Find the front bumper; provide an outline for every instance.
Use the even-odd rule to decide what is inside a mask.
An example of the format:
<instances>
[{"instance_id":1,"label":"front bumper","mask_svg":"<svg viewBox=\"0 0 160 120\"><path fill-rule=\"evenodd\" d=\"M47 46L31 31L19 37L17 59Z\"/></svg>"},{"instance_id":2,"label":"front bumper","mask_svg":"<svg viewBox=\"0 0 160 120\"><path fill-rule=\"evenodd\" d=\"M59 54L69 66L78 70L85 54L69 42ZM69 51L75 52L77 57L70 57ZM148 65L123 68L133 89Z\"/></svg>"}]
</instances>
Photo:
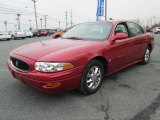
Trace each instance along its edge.
<instances>
[{"instance_id":1,"label":"front bumper","mask_svg":"<svg viewBox=\"0 0 160 120\"><path fill-rule=\"evenodd\" d=\"M81 74L83 70L84 67L75 68L70 70L62 71L64 72L51 73L47 73L37 72L36 70L32 70L28 72L24 72L20 70L17 69L12 65L10 60L8 60L8 66L9 70L11 73L13 77L30 86L39 90L44 93L48 94L52 94L64 92L76 89L78 89L80 85ZM46 86L50 83L52 83L55 85L53 86Z\"/></svg>"},{"instance_id":2,"label":"front bumper","mask_svg":"<svg viewBox=\"0 0 160 120\"><path fill-rule=\"evenodd\" d=\"M0 39L11 39L11 36L0 36Z\"/></svg>"}]
</instances>

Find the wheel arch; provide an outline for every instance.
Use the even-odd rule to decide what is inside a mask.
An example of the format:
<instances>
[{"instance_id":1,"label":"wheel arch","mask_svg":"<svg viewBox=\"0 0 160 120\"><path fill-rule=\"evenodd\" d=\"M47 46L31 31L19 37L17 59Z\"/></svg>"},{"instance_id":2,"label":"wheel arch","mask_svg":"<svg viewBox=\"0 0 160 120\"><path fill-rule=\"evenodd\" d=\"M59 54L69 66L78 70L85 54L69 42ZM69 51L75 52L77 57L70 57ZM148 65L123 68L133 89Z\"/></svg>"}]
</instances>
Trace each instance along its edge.
<instances>
[{"instance_id":1,"label":"wheel arch","mask_svg":"<svg viewBox=\"0 0 160 120\"><path fill-rule=\"evenodd\" d=\"M93 60L97 60L101 62L104 66L105 73L107 73L108 69L108 61L105 57L101 56L97 56L93 58L92 58L89 62Z\"/></svg>"},{"instance_id":2,"label":"wheel arch","mask_svg":"<svg viewBox=\"0 0 160 120\"><path fill-rule=\"evenodd\" d=\"M153 47L152 49L152 46L150 42L147 46L149 47L152 52Z\"/></svg>"}]
</instances>

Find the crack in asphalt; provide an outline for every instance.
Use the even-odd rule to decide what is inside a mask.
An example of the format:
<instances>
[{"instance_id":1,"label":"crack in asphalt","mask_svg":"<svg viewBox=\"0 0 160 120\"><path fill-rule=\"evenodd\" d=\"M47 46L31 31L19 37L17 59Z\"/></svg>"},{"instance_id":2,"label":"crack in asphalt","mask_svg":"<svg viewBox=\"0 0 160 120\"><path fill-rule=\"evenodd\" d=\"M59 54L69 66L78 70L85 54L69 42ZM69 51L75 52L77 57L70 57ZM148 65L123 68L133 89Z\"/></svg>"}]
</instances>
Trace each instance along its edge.
<instances>
[{"instance_id":1,"label":"crack in asphalt","mask_svg":"<svg viewBox=\"0 0 160 120\"><path fill-rule=\"evenodd\" d=\"M154 100L152 104L151 104L143 110L138 113L130 119L128 120L151 120L151 115L155 114L157 109L160 107L160 93L155 100Z\"/></svg>"},{"instance_id":2,"label":"crack in asphalt","mask_svg":"<svg viewBox=\"0 0 160 120\"><path fill-rule=\"evenodd\" d=\"M110 107L109 104L109 100L107 98L107 103L106 104L105 106L104 104L100 105L99 111L100 110L105 114L104 119L105 120L114 120L114 119L110 117L109 112ZM100 90L100 95L104 102L105 102L106 102L106 101L104 101L104 97L101 89Z\"/></svg>"},{"instance_id":3,"label":"crack in asphalt","mask_svg":"<svg viewBox=\"0 0 160 120\"><path fill-rule=\"evenodd\" d=\"M155 65L154 64L150 64L152 69L158 72L160 72L160 69L155 68Z\"/></svg>"},{"instance_id":4,"label":"crack in asphalt","mask_svg":"<svg viewBox=\"0 0 160 120\"><path fill-rule=\"evenodd\" d=\"M119 87L130 89L136 91L136 90L129 85L128 84L120 83L118 80L118 76L114 75L116 76L111 76L107 78L118 84L118 88Z\"/></svg>"},{"instance_id":5,"label":"crack in asphalt","mask_svg":"<svg viewBox=\"0 0 160 120\"><path fill-rule=\"evenodd\" d=\"M121 87L133 90L135 91L135 89L131 87L131 86L127 84L121 83L119 81L115 80L112 81L116 83L117 83L119 87Z\"/></svg>"}]
</instances>

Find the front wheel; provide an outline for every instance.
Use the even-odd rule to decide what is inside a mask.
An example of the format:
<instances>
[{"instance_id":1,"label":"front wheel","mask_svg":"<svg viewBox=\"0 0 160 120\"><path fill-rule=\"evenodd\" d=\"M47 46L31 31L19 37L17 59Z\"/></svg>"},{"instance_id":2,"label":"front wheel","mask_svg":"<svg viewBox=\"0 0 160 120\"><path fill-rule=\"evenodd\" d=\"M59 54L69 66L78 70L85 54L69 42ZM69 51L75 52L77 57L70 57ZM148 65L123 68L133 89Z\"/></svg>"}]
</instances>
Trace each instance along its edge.
<instances>
[{"instance_id":1,"label":"front wheel","mask_svg":"<svg viewBox=\"0 0 160 120\"><path fill-rule=\"evenodd\" d=\"M151 48L148 46L145 51L143 58L143 61L139 64L146 65L150 60Z\"/></svg>"},{"instance_id":2,"label":"front wheel","mask_svg":"<svg viewBox=\"0 0 160 120\"><path fill-rule=\"evenodd\" d=\"M88 63L88 64L84 70L83 74L82 74L80 86L79 91L84 94L92 94L96 92L100 87L104 78L104 69L103 65L100 61L96 60L92 60L92 61Z\"/></svg>"}]
</instances>

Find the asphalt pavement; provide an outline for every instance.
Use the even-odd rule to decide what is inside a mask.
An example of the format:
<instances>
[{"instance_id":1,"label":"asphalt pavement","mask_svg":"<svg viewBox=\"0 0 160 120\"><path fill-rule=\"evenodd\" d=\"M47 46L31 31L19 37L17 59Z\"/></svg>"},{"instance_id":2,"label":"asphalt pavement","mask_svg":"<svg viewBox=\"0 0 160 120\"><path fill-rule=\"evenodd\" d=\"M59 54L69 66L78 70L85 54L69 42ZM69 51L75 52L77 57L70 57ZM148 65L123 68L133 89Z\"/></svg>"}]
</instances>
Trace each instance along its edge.
<instances>
[{"instance_id":1,"label":"asphalt pavement","mask_svg":"<svg viewBox=\"0 0 160 120\"><path fill-rule=\"evenodd\" d=\"M138 64L116 73L108 77L103 83L99 91L92 95L87 96L83 95L76 91L72 91L70 92L53 95L47 95L40 92L24 84L13 78L6 67L6 63L9 56L10 51L15 48L23 45L28 43L35 42L40 40L51 39L51 37L30 38L23 40L0 41L0 120L160 120L160 35L155 35L155 48L151 56L151 62L147 65L140 65Z\"/></svg>"}]
</instances>

